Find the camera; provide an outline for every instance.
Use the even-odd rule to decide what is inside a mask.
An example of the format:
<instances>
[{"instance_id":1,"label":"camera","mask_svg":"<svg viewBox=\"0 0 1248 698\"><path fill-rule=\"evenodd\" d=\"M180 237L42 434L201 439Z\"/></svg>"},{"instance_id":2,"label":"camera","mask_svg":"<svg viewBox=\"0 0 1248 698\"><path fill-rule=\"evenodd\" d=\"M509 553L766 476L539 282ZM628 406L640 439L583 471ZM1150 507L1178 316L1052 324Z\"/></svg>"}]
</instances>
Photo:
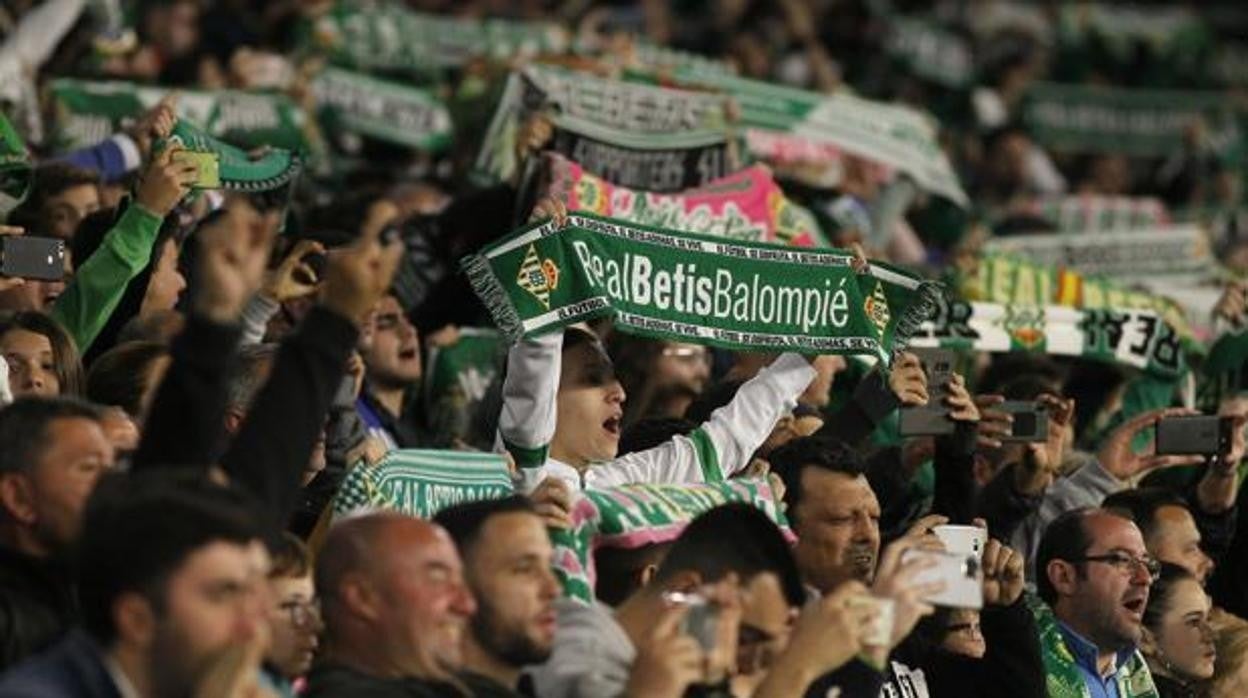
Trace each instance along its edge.
<instances>
[{"instance_id":1,"label":"camera","mask_svg":"<svg viewBox=\"0 0 1248 698\"><path fill-rule=\"evenodd\" d=\"M951 351L939 349L915 350L920 360L928 380L928 404L923 406L905 407L899 411L899 428L901 436L935 436L952 434L957 426L949 416L950 409L943 402L948 393L947 385L952 376L954 358Z\"/></svg>"},{"instance_id":2,"label":"camera","mask_svg":"<svg viewBox=\"0 0 1248 698\"><path fill-rule=\"evenodd\" d=\"M1040 403L1028 401L1007 401L994 408L1007 413L1013 417L1013 421L1011 433L1000 438L1002 442L1040 442L1047 440L1049 433L1049 416L1046 406Z\"/></svg>"},{"instance_id":3,"label":"camera","mask_svg":"<svg viewBox=\"0 0 1248 698\"><path fill-rule=\"evenodd\" d=\"M1155 436L1156 454L1161 455L1217 455L1229 453L1231 447L1234 425L1233 418L1213 415L1191 415L1162 418L1157 424Z\"/></svg>"},{"instance_id":4,"label":"camera","mask_svg":"<svg viewBox=\"0 0 1248 698\"><path fill-rule=\"evenodd\" d=\"M716 643L716 636L718 628L718 608L704 596L696 593L668 592L663 595L664 600L671 606L685 606L687 610L680 626L681 632L695 638L704 651L709 651L713 649Z\"/></svg>"}]
</instances>

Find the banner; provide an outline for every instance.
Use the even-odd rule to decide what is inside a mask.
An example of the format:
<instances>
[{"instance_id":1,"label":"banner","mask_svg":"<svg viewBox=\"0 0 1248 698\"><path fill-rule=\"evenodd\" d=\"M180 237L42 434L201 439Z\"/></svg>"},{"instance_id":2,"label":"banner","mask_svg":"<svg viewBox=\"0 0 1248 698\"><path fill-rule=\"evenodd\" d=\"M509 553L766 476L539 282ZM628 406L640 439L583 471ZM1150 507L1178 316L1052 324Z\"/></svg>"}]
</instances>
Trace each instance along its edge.
<instances>
[{"instance_id":1,"label":"banner","mask_svg":"<svg viewBox=\"0 0 1248 698\"><path fill-rule=\"evenodd\" d=\"M1012 210L1010 215L1027 215L1046 219L1054 224L1059 232L1066 233L1120 231L1124 232L1165 226L1170 223L1170 217L1163 202L1153 197L1104 196L1081 194L1075 195L1035 198L1027 201Z\"/></svg>"},{"instance_id":2,"label":"banner","mask_svg":"<svg viewBox=\"0 0 1248 698\"><path fill-rule=\"evenodd\" d=\"M744 242L642 226L574 212L563 229L548 220L522 229L460 263L502 333L510 339L554 331L574 323L610 315L619 330L657 338L714 345L736 350L791 351L820 354L868 354L887 361L896 339L902 341L929 313L939 286L877 263L860 275L851 267L852 256L840 250L815 251Z\"/></svg>"},{"instance_id":3,"label":"banner","mask_svg":"<svg viewBox=\"0 0 1248 698\"><path fill-rule=\"evenodd\" d=\"M627 152L714 148L721 163L694 157L695 165L706 169L697 185L734 170L735 158L728 160L723 97L708 94L607 80L594 75L534 63L509 76L474 168L478 178L493 182L510 179L515 171L515 142L520 125L533 113L548 115L558 132L564 133L564 143L555 146L559 152L587 164L571 152L579 135L626 153L613 155L619 160L627 160ZM690 181L692 176L681 175L681 180Z\"/></svg>"},{"instance_id":4,"label":"banner","mask_svg":"<svg viewBox=\"0 0 1248 698\"><path fill-rule=\"evenodd\" d=\"M920 187L965 207L968 199L949 160L939 142L935 125L930 118L909 108L871 101L843 92L828 95L729 75L686 74L676 70L662 75L662 82L679 87L708 89L732 95L740 111L740 124L745 127L748 141L750 130L772 131L831 145L843 152L861 157L894 169L913 178ZM660 76L635 70L625 72L625 78L646 82L660 81Z\"/></svg>"},{"instance_id":5,"label":"banner","mask_svg":"<svg viewBox=\"0 0 1248 698\"><path fill-rule=\"evenodd\" d=\"M572 525L569 530L549 530L554 550L554 571L563 584L565 595L589 603L593 602L596 577L593 552L600 547L636 548L652 544L669 542L678 537L688 523L702 513L720 505L735 502L748 503L763 511L787 533L787 523L768 482L762 479L733 479L724 482L700 484L635 484L606 489L582 491L574 504L571 513Z\"/></svg>"},{"instance_id":6,"label":"banner","mask_svg":"<svg viewBox=\"0 0 1248 698\"><path fill-rule=\"evenodd\" d=\"M289 98L279 94L224 90L209 92L178 89L177 116L201 126L207 135L247 149L269 146L304 152L313 151L313 145L304 134L305 115ZM56 127L55 141L60 150L71 150L94 145L106 139L153 107L174 88L150 87L123 82L94 82L66 78L53 80L49 86Z\"/></svg>"},{"instance_id":7,"label":"banner","mask_svg":"<svg viewBox=\"0 0 1248 698\"><path fill-rule=\"evenodd\" d=\"M1213 150L1226 158L1242 158L1244 148L1240 114L1224 93L1169 90L1151 90L1037 83L1028 90L1023 107L1023 120L1033 138L1043 146L1057 151L1107 153L1146 157L1165 157L1184 148L1189 130L1201 123Z\"/></svg>"},{"instance_id":8,"label":"banner","mask_svg":"<svg viewBox=\"0 0 1248 698\"><path fill-rule=\"evenodd\" d=\"M349 470L333 501L334 516L344 516L363 510L387 510L426 519L436 515L441 509L465 502L506 497L512 494L514 489L504 456L498 454L462 451L409 449L391 451L377 466L359 465Z\"/></svg>"},{"instance_id":9,"label":"banner","mask_svg":"<svg viewBox=\"0 0 1248 698\"><path fill-rule=\"evenodd\" d=\"M218 157L221 188L225 190L249 192L265 192L282 187L296 177L301 167L299 156L287 150L274 148L255 158L240 149L218 140L203 132L187 121L179 119L174 128L169 140L180 145L188 150L215 153Z\"/></svg>"},{"instance_id":10,"label":"banner","mask_svg":"<svg viewBox=\"0 0 1248 698\"><path fill-rule=\"evenodd\" d=\"M736 159L732 146L721 136L711 135L704 139L685 134L640 136L625 132L613 132L604 128L591 128L581 132L556 128L549 148L578 162L588 170L612 183L635 189L666 193L703 186L736 170Z\"/></svg>"},{"instance_id":11,"label":"banner","mask_svg":"<svg viewBox=\"0 0 1248 698\"><path fill-rule=\"evenodd\" d=\"M910 346L928 348L934 347L999 353L1020 351L1079 357L1127 365L1166 377L1173 377L1184 373L1187 368L1179 335L1152 310L1138 309L1080 309L1054 305L1016 306L993 303L955 301L940 304L933 319L924 323L910 339Z\"/></svg>"},{"instance_id":12,"label":"banner","mask_svg":"<svg viewBox=\"0 0 1248 698\"><path fill-rule=\"evenodd\" d=\"M704 186L672 194L661 194L634 190L616 185L586 172L579 164L556 154L547 154L546 160L549 176L547 191L566 203L569 211L582 211L639 224L754 242L767 242L809 247L822 238L811 217L789 202L765 166L756 165L711 182Z\"/></svg>"},{"instance_id":13,"label":"banner","mask_svg":"<svg viewBox=\"0 0 1248 698\"><path fill-rule=\"evenodd\" d=\"M320 117L329 131L348 131L391 143L435 153L448 149L453 139L453 126L448 109L428 91L398 82L387 81L331 67L323 70L312 83Z\"/></svg>"},{"instance_id":14,"label":"banner","mask_svg":"<svg viewBox=\"0 0 1248 698\"><path fill-rule=\"evenodd\" d=\"M569 37L562 27L552 22L493 19L471 19L421 13L409 10L396 3L387 3L369 7L357 2L339 2L329 13L317 19L307 40L316 48L325 50L335 63L365 70L404 71L424 72L461 66L475 57L506 60L546 53L563 53L569 45Z\"/></svg>"},{"instance_id":15,"label":"banner","mask_svg":"<svg viewBox=\"0 0 1248 698\"><path fill-rule=\"evenodd\" d=\"M1066 234L1044 234L997 237L991 239L983 246L986 253L1022 257L1034 264L1065 267L1089 276L1103 276L1121 280L1165 278L1170 281L1185 280L1189 283L1199 282L1210 275L1215 263L1207 236L1201 227L1194 225L1180 225L1159 228L1074 235Z\"/></svg>"},{"instance_id":16,"label":"banner","mask_svg":"<svg viewBox=\"0 0 1248 698\"><path fill-rule=\"evenodd\" d=\"M974 75L975 63L969 42L961 36L942 27L933 21L892 14L886 19L889 32L885 41L886 50L901 61L916 75L948 88L961 89L970 85Z\"/></svg>"},{"instance_id":17,"label":"banner","mask_svg":"<svg viewBox=\"0 0 1248 698\"><path fill-rule=\"evenodd\" d=\"M503 372L507 351L506 343L496 330L488 328L460 327L457 342L448 346L429 345L428 358L422 381L422 393L430 430L438 435L439 443L449 445L458 439L471 444L478 421L478 412L490 387Z\"/></svg>"}]
</instances>

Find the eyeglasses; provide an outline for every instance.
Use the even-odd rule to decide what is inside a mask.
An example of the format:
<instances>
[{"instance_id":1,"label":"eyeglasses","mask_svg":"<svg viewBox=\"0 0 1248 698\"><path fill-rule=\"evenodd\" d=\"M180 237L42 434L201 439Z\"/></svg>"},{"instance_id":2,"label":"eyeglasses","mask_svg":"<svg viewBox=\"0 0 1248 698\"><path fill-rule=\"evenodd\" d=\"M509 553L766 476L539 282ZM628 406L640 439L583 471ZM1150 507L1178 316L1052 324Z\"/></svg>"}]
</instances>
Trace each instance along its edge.
<instances>
[{"instance_id":1,"label":"eyeglasses","mask_svg":"<svg viewBox=\"0 0 1248 698\"><path fill-rule=\"evenodd\" d=\"M1150 556L1138 558L1125 553L1110 553L1102 555L1086 556L1070 560L1070 562L1101 562L1112 566L1123 573L1130 574L1138 567L1142 567L1148 574L1152 582L1157 581L1160 575L1161 563Z\"/></svg>"},{"instance_id":2,"label":"eyeglasses","mask_svg":"<svg viewBox=\"0 0 1248 698\"><path fill-rule=\"evenodd\" d=\"M297 627L307 627L320 619L320 604L319 599L312 599L308 601L294 600L284 601L277 607L283 612L288 614L291 624Z\"/></svg>"}]
</instances>

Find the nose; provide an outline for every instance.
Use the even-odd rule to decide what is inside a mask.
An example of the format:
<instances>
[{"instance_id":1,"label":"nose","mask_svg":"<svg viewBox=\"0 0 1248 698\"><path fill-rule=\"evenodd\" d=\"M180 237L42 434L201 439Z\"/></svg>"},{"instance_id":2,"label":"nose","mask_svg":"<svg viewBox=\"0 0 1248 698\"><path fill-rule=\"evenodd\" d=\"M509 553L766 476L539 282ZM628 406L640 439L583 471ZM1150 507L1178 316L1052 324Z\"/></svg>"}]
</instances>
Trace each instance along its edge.
<instances>
[{"instance_id":1,"label":"nose","mask_svg":"<svg viewBox=\"0 0 1248 698\"><path fill-rule=\"evenodd\" d=\"M181 292L187 288L187 283L185 277L179 272L174 271L174 284L177 292Z\"/></svg>"},{"instance_id":2,"label":"nose","mask_svg":"<svg viewBox=\"0 0 1248 698\"><path fill-rule=\"evenodd\" d=\"M1200 554L1200 562L1198 568L1198 572L1201 578L1202 582L1208 579L1215 567L1215 562L1202 551Z\"/></svg>"},{"instance_id":3,"label":"nose","mask_svg":"<svg viewBox=\"0 0 1248 698\"><path fill-rule=\"evenodd\" d=\"M466 584L460 583L453 593L454 595L450 607L452 611L459 615L466 617L470 617L475 614L477 607L475 599Z\"/></svg>"},{"instance_id":4,"label":"nose","mask_svg":"<svg viewBox=\"0 0 1248 698\"><path fill-rule=\"evenodd\" d=\"M561 588L559 582L552 569L545 568L541 582L540 597L544 600L552 600L558 597Z\"/></svg>"},{"instance_id":5,"label":"nose","mask_svg":"<svg viewBox=\"0 0 1248 698\"><path fill-rule=\"evenodd\" d=\"M617 380L613 380L610 386L608 397L608 402L612 404L623 404L626 400L626 392L621 383Z\"/></svg>"}]
</instances>

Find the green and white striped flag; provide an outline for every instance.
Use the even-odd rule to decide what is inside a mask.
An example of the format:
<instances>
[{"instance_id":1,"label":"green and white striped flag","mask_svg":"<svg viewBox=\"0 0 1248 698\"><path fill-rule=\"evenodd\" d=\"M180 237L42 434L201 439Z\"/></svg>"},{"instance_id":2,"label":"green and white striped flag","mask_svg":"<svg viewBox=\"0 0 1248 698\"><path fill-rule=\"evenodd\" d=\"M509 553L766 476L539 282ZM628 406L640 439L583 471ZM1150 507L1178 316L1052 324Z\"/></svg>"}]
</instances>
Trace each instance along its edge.
<instances>
[{"instance_id":1,"label":"green and white striped flag","mask_svg":"<svg viewBox=\"0 0 1248 698\"><path fill-rule=\"evenodd\" d=\"M378 79L371 76L330 67L320 73L312 83L320 118L329 131L345 130L387 142L435 153L446 150L452 142L453 126L448 109L429 91L402 83Z\"/></svg>"},{"instance_id":2,"label":"green and white striped flag","mask_svg":"<svg viewBox=\"0 0 1248 698\"><path fill-rule=\"evenodd\" d=\"M392 451L376 466L360 465L349 471L333 502L334 516L347 515L357 511L379 509L393 511L422 518L430 518L443 508L465 502L506 497L515 492L505 458L499 454L461 451L408 449Z\"/></svg>"}]
</instances>

